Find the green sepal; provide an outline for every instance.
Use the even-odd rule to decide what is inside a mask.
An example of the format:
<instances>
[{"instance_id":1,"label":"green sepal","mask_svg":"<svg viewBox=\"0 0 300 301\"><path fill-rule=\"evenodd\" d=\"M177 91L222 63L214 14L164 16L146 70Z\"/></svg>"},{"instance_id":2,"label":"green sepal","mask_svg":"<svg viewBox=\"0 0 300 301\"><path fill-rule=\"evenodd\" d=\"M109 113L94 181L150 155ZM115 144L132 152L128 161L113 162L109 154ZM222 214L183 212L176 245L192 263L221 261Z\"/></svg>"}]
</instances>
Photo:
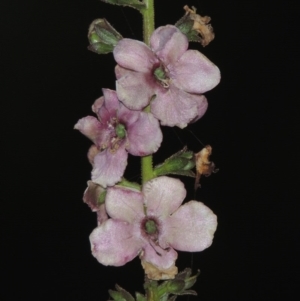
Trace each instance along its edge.
<instances>
[{"instance_id":1,"label":"green sepal","mask_svg":"<svg viewBox=\"0 0 300 301\"><path fill-rule=\"evenodd\" d=\"M88 35L88 37L90 44L88 47L88 49L99 54L106 54L112 52L117 43L123 38L110 24L106 19L95 19L91 24L89 28Z\"/></svg>"},{"instance_id":2,"label":"green sepal","mask_svg":"<svg viewBox=\"0 0 300 301\"><path fill-rule=\"evenodd\" d=\"M136 300L139 301L146 301L146 297L143 295L137 292L136 293Z\"/></svg>"},{"instance_id":3,"label":"green sepal","mask_svg":"<svg viewBox=\"0 0 300 301\"><path fill-rule=\"evenodd\" d=\"M135 301L132 295L128 292L116 284L115 287L117 291L111 290L109 290L109 295L114 299L112 300L119 301Z\"/></svg>"},{"instance_id":4,"label":"green sepal","mask_svg":"<svg viewBox=\"0 0 300 301\"><path fill-rule=\"evenodd\" d=\"M191 177L195 177L195 173L191 170L195 167L194 153L190 151L189 150L188 152L186 147L181 150L165 160L164 162L154 167L154 174L156 177L159 176L171 174L187 176Z\"/></svg>"},{"instance_id":5,"label":"green sepal","mask_svg":"<svg viewBox=\"0 0 300 301\"><path fill-rule=\"evenodd\" d=\"M100 0L103 2L110 4L117 5L128 6L136 9L139 10L146 8L146 6L144 2L143 1L135 0Z\"/></svg>"},{"instance_id":6,"label":"green sepal","mask_svg":"<svg viewBox=\"0 0 300 301\"><path fill-rule=\"evenodd\" d=\"M185 34L190 42L197 42L201 43L202 39L198 32L195 30L193 30L193 27L194 21L190 19L188 15L184 15L181 19L176 22L175 26L184 34Z\"/></svg>"},{"instance_id":7,"label":"green sepal","mask_svg":"<svg viewBox=\"0 0 300 301\"><path fill-rule=\"evenodd\" d=\"M99 196L98 200L97 201L97 205L99 206L105 203L105 200L107 192L105 189Z\"/></svg>"},{"instance_id":8,"label":"green sepal","mask_svg":"<svg viewBox=\"0 0 300 301\"><path fill-rule=\"evenodd\" d=\"M132 188L136 190L141 191L141 185L135 182L131 182L127 180L124 178L122 178L122 180L116 184L119 186L130 188Z\"/></svg>"}]
</instances>

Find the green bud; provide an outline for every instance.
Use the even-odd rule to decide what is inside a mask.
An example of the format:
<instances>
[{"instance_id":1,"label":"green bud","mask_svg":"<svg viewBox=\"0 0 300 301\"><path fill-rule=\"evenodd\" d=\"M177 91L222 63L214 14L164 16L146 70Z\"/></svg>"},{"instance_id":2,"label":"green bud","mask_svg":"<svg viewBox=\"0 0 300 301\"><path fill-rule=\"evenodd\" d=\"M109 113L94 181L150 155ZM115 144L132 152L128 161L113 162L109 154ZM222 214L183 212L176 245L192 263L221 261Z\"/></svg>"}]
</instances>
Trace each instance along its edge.
<instances>
[{"instance_id":1,"label":"green bud","mask_svg":"<svg viewBox=\"0 0 300 301\"><path fill-rule=\"evenodd\" d=\"M88 34L88 38L90 43L90 45L88 49L99 54L105 54L113 51L114 48L118 42L118 41L122 39L122 37L109 23L106 19L95 19L91 24L89 28Z\"/></svg>"},{"instance_id":2,"label":"green bud","mask_svg":"<svg viewBox=\"0 0 300 301\"><path fill-rule=\"evenodd\" d=\"M186 146L185 148L178 152L173 155L167 159L161 164L155 166L154 171L155 176L160 176L170 174L184 175L186 176L195 177L195 173L191 170L195 167L195 162L193 153L191 151L187 151Z\"/></svg>"},{"instance_id":3,"label":"green bud","mask_svg":"<svg viewBox=\"0 0 300 301\"><path fill-rule=\"evenodd\" d=\"M120 123L119 122L115 128L116 133L119 138L123 139L126 135L126 130L124 125Z\"/></svg>"},{"instance_id":4,"label":"green bud","mask_svg":"<svg viewBox=\"0 0 300 301\"><path fill-rule=\"evenodd\" d=\"M176 279L174 279L170 281L169 280L168 287L168 292L174 294L179 294L184 290L185 286L185 282L181 280L179 280L175 278Z\"/></svg>"}]
</instances>

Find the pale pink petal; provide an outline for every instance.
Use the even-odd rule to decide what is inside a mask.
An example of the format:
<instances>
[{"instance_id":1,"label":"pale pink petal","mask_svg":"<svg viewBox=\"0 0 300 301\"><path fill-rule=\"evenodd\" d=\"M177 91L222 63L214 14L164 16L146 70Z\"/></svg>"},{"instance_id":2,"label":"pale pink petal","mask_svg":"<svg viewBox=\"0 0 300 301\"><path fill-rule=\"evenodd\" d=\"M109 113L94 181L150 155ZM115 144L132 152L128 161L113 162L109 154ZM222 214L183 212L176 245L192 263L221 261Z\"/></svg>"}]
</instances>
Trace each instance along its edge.
<instances>
[{"instance_id":1,"label":"pale pink petal","mask_svg":"<svg viewBox=\"0 0 300 301\"><path fill-rule=\"evenodd\" d=\"M98 226L99 226L107 220L108 220L108 216L106 210L105 204L101 204L99 207L99 210L97 212L97 216Z\"/></svg>"},{"instance_id":2,"label":"pale pink petal","mask_svg":"<svg viewBox=\"0 0 300 301\"><path fill-rule=\"evenodd\" d=\"M89 161L92 166L94 166L94 160L95 156L99 153L99 151L96 145L92 145L89 149L87 155Z\"/></svg>"},{"instance_id":3,"label":"pale pink petal","mask_svg":"<svg viewBox=\"0 0 300 301\"><path fill-rule=\"evenodd\" d=\"M115 220L119 220L133 224L139 221L145 217L143 205L143 196L141 192L133 190L128 188L116 187L108 188L106 198L105 205L106 203L106 209L109 216Z\"/></svg>"},{"instance_id":4,"label":"pale pink petal","mask_svg":"<svg viewBox=\"0 0 300 301\"><path fill-rule=\"evenodd\" d=\"M108 89L102 89L104 96L101 97L97 99L94 103L92 107L93 112L95 112L101 122L102 123L107 126L107 124L110 120L112 116L116 116L117 112L119 108L119 101L118 99L115 91Z\"/></svg>"},{"instance_id":5,"label":"pale pink petal","mask_svg":"<svg viewBox=\"0 0 300 301\"><path fill-rule=\"evenodd\" d=\"M179 208L169 219L165 221L163 234L159 238L162 242L167 241L175 250L194 252L203 250L207 248L211 245L217 225L217 216L207 207L203 203L195 201L190 201Z\"/></svg>"},{"instance_id":6,"label":"pale pink petal","mask_svg":"<svg viewBox=\"0 0 300 301\"><path fill-rule=\"evenodd\" d=\"M154 244L154 242L149 242L144 248L141 256L141 259L154 265L159 268L166 269L170 268L175 262L178 256L177 252L172 248L163 249L157 245Z\"/></svg>"},{"instance_id":7,"label":"pale pink petal","mask_svg":"<svg viewBox=\"0 0 300 301\"><path fill-rule=\"evenodd\" d=\"M122 66L116 65L115 70L115 74L117 79L119 79L129 71L131 72L135 72L134 71L130 71L130 70L120 67Z\"/></svg>"},{"instance_id":8,"label":"pale pink petal","mask_svg":"<svg viewBox=\"0 0 300 301\"><path fill-rule=\"evenodd\" d=\"M105 191L103 187L99 185L92 182L93 181L89 181L87 182L88 186L85 191L83 196L83 200L91 209L94 212L98 211L100 206L98 202L100 195Z\"/></svg>"},{"instance_id":9,"label":"pale pink petal","mask_svg":"<svg viewBox=\"0 0 300 301\"><path fill-rule=\"evenodd\" d=\"M158 121L151 113L139 112L139 119L133 124L127 128L127 133L129 142L129 146L126 147L129 153L133 155L139 156L143 156L151 154L157 151L161 144L162 140L162 133Z\"/></svg>"},{"instance_id":10,"label":"pale pink petal","mask_svg":"<svg viewBox=\"0 0 300 301\"><path fill-rule=\"evenodd\" d=\"M186 36L179 31L176 27L171 25L166 26L160 27L154 31L151 37L150 44L151 48L168 69L169 64L175 64L179 58L184 54L188 47L188 40Z\"/></svg>"},{"instance_id":11,"label":"pale pink petal","mask_svg":"<svg viewBox=\"0 0 300 301\"><path fill-rule=\"evenodd\" d=\"M82 118L75 124L74 129L76 129L78 130L87 137L95 143L98 139L98 137L103 130L103 128L101 124L98 120L98 119L92 116L89 116Z\"/></svg>"},{"instance_id":12,"label":"pale pink petal","mask_svg":"<svg viewBox=\"0 0 300 301\"><path fill-rule=\"evenodd\" d=\"M141 110L148 105L152 97L155 93L157 85L158 85L152 74L148 73L140 73L128 70L126 73L124 72L123 76L116 81L116 90L119 100L123 102L126 107L133 110Z\"/></svg>"},{"instance_id":13,"label":"pale pink petal","mask_svg":"<svg viewBox=\"0 0 300 301\"><path fill-rule=\"evenodd\" d=\"M138 120L140 113L140 111L136 111L128 109L124 104L120 103L120 108L119 108L117 116L119 123L126 125L126 130L128 130L128 128Z\"/></svg>"},{"instance_id":14,"label":"pale pink petal","mask_svg":"<svg viewBox=\"0 0 300 301\"><path fill-rule=\"evenodd\" d=\"M197 103L198 115L190 122L192 123L196 122L198 120L204 115L207 110L208 106L208 103L206 97L204 95L200 95L200 96Z\"/></svg>"},{"instance_id":15,"label":"pale pink petal","mask_svg":"<svg viewBox=\"0 0 300 301\"><path fill-rule=\"evenodd\" d=\"M180 180L173 178L162 176L149 181L143 186L144 202L145 202L146 210L148 216L152 215L157 217L162 220L167 217L171 214L178 209L178 208L182 203L186 195L186 191L183 184Z\"/></svg>"},{"instance_id":16,"label":"pale pink petal","mask_svg":"<svg viewBox=\"0 0 300 301\"><path fill-rule=\"evenodd\" d=\"M162 125L166 125L171 127L176 126L183 128L192 120L197 116L198 112L197 104L199 101L199 95L193 95L185 92L177 88L173 85L170 85L170 88L159 94L156 97L151 103L151 111L155 117L159 119Z\"/></svg>"},{"instance_id":17,"label":"pale pink petal","mask_svg":"<svg viewBox=\"0 0 300 301\"><path fill-rule=\"evenodd\" d=\"M117 182L121 181L121 176L122 178L124 172L127 165L127 160L128 154L125 148L124 143L113 153L109 148L97 154L94 159L94 167L92 171L92 180L105 188L107 186L113 186Z\"/></svg>"},{"instance_id":18,"label":"pale pink petal","mask_svg":"<svg viewBox=\"0 0 300 301\"><path fill-rule=\"evenodd\" d=\"M198 51L194 50L188 50L182 55L177 63L173 65L170 71L170 76L173 80L173 84L189 93L194 93L201 94L214 88L220 81L220 71L217 66L212 63L208 58Z\"/></svg>"},{"instance_id":19,"label":"pale pink petal","mask_svg":"<svg viewBox=\"0 0 300 301\"><path fill-rule=\"evenodd\" d=\"M153 69L153 64L157 64L158 60L154 54L148 46L142 42L135 40L125 38L125 39L120 40L114 49L113 52L114 57L117 63L124 68L129 69L140 72L149 72Z\"/></svg>"},{"instance_id":20,"label":"pale pink petal","mask_svg":"<svg viewBox=\"0 0 300 301\"><path fill-rule=\"evenodd\" d=\"M91 233L90 238L91 247L93 256L102 264L104 265L121 266L130 261L138 255L144 243L133 235L133 226L124 222L109 219L98 227Z\"/></svg>"}]
</instances>

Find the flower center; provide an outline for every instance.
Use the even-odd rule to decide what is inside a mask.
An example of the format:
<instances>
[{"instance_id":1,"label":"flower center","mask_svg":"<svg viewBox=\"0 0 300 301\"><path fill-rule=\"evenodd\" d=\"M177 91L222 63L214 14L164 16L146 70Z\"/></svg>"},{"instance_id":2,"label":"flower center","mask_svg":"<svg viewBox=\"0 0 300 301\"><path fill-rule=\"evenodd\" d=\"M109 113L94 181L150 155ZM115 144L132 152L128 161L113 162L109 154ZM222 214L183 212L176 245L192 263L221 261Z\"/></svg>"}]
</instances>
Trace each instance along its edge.
<instances>
[{"instance_id":1,"label":"flower center","mask_svg":"<svg viewBox=\"0 0 300 301\"><path fill-rule=\"evenodd\" d=\"M111 122L109 123L109 127L111 127L110 146L110 151L113 153L117 151L124 140L124 139L126 136L126 129L124 125L118 122L117 118L112 118Z\"/></svg>"},{"instance_id":2,"label":"flower center","mask_svg":"<svg viewBox=\"0 0 300 301\"><path fill-rule=\"evenodd\" d=\"M155 221L151 220L147 220L149 221L146 221L145 225L145 229L147 233L151 235L157 232L157 227Z\"/></svg>"},{"instance_id":3,"label":"flower center","mask_svg":"<svg viewBox=\"0 0 300 301\"><path fill-rule=\"evenodd\" d=\"M118 138L123 139L126 135L126 130L124 125L120 123L118 123L115 128L115 131Z\"/></svg>"},{"instance_id":4,"label":"flower center","mask_svg":"<svg viewBox=\"0 0 300 301\"><path fill-rule=\"evenodd\" d=\"M159 81L164 88L168 88L169 86L169 79L165 70L163 67L164 66L160 66L154 70L154 74L155 78Z\"/></svg>"}]
</instances>

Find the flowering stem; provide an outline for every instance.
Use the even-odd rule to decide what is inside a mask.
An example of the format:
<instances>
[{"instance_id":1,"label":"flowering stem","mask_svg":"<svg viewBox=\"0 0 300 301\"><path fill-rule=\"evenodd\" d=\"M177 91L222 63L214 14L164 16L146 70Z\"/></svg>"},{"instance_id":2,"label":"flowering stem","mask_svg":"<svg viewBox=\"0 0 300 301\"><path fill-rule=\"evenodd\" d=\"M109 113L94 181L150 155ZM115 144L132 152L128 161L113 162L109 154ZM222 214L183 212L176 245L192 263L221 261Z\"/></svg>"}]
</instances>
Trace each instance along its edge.
<instances>
[{"instance_id":1,"label":"flowering stem","mask_svg":"<svg viewBox=\"0 0 300 301\"><path fill-rule=\"evenodd\" d=\"M148 46L149 44L151 35L155 28L154 25L154 0L144 0L146 7L143 9L141 11L143 18L143 31L144 41ZM153 160L152 155L150 155L141 158L142 180L142 184L143 184L148 181L154 177L153 170ZM143 110L146 112L150 112L150 106L148 106Z\"/></svg>"},{"instance_id":2,"label":"flowering stem","mask_svg":"<svg viewBox=\"0 0 300 301\"><path fill-rule=\"evenodd\" d=\"M154 0L144 0L144 2L146 6L146 8L142 9L141 12L143 16L143 31L144 41L148 46L149 44L151 35L155 28L154 25Z\"/></svg>"}]
</instances>

